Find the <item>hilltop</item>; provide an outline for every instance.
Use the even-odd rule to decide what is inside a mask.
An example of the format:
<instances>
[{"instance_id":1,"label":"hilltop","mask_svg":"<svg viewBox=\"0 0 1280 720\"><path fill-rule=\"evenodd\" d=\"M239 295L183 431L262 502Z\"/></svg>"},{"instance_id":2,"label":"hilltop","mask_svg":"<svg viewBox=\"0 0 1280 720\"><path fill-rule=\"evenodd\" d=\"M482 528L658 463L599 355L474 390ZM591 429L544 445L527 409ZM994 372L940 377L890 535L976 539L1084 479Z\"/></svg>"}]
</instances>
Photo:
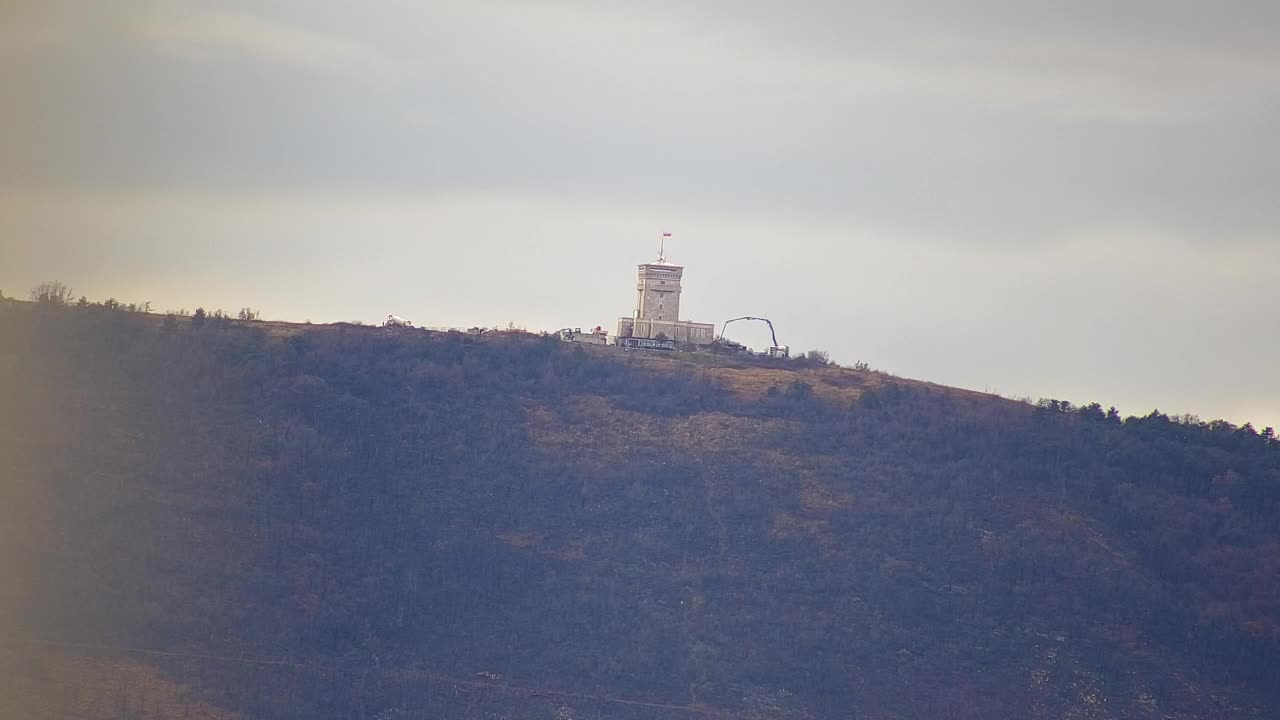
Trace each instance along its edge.
<instances>
[{"instance_id":1,"label":"hilltop","mask_svg":"<svg viewBox=\"0 0 1280 720\"><path fill-rule=\"evenodd\" d=\"M0 502L0 557L10 581L0 587L0 626L14 666L106 699L73 707L108 718L110 677L133 706L174 707L178 697L208 717L321 718L379 717L1112 718L1276 717L1280 706L1280 446L1271 432L1162 416L1122 418L1098 405L1030 404L849 368L581 346L523 333L463 334L336 325L169 321L139 312L0 302Z\"/></svg>"}]
</instances>

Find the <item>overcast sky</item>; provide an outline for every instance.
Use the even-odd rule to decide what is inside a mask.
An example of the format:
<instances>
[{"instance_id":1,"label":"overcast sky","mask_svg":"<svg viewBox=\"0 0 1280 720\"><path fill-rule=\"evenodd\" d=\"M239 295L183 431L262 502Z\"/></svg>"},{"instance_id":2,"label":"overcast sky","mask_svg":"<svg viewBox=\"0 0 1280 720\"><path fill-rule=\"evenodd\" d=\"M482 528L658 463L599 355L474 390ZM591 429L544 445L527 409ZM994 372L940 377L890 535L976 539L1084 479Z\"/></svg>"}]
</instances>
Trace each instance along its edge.
<instances>
[{"instance_id":1,"label":"overcast sky","mask_svg":"<svg viewBox=\"0 0 1280 720\"><path fill-rule=\"evenodd\" d=\"M253 306L272 319L376 321L392 311L427 326L518 325L536 329L613 324L633 308L635 264L654 258L659 232L673 232L667 255L686 267L683 318L712 323L745 314L771 316L784 343L916 378L1003 394L1115 404L1128 415L1160 410L1280 426L1280 2L1253 2L853 2L474 0L464 2L0 0L0 291L17 296L42 279L60 279L92 299L150 300L157 309ZM744 327L732 332L757 348L768 344L763 329Z\"/></svg>"}]
</instances>

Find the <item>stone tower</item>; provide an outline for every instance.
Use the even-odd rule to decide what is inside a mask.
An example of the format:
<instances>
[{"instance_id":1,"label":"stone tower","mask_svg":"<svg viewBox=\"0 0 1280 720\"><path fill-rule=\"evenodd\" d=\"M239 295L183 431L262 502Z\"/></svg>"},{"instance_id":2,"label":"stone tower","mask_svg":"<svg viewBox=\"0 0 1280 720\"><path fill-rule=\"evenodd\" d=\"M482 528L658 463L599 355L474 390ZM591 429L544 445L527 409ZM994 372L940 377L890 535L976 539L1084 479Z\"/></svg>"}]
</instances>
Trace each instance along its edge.
<instances>
[{"instance_id":1,"label":"stone tower","mask_svg":"<svg viewBox=\"0 0 1280 720\"><path fill-rule=\"evenodd\" d=\"M681 280L684 268L667 262L661 255L656 262L638 265L637 298L634 319L641 320L675 321L679 319L679 310L681 290Z\"/></svg>"},{"instance_id":2,"label":"stone tower","mask_svg":"<svg viewBox=\"0 0 1280 720\"><path fill-rule=\"evenodd\" d=\"M616 338L623 339L669 340L680 343L705 344L711 343L714 338L714 325L680 320L680 303L684 268L667 261L664 252L660 250L658 260L638 265L635 308L631 317L619 318Z\"/></svg>"}]
</instances>

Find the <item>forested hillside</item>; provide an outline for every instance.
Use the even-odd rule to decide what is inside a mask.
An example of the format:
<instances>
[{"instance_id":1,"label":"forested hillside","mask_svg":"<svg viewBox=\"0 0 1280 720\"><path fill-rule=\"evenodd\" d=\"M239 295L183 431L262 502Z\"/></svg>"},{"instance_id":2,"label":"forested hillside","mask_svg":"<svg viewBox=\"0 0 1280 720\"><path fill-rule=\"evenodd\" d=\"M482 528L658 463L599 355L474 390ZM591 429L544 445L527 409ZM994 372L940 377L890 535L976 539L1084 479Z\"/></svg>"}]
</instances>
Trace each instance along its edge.
<instances>
[{"instance_id":1,"label":"forested hillside","mask_svg":"<svg viewBox=\"0 0 1280 720\"><path fill-rule=\"evenodd\" d=\"M0 662L7 678L37 675L87 699L76 706L89 717L149 717L181 687L190 717L295 718L1195 718L1280 717L1280 449L1273 432L1161 415L1125 419L1096 405L1026 404L851 369L586 348L522 333L458 334L348 326L283 326L226 320L201 323L109 309L0 301ZM90 661L164 681L163 699L126 680L112 693L73 668ZM10 706L38 683L9 682Z\"/></svg>"}]
</instances>

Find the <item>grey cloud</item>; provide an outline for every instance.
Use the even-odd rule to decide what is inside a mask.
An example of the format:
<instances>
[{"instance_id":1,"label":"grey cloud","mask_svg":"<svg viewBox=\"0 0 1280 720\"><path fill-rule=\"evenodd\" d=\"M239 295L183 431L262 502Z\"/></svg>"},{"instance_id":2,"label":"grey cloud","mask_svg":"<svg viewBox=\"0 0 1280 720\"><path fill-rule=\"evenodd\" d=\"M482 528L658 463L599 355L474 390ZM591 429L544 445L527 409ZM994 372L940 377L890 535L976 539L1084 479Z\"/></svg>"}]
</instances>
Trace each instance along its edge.
<instances>
[{"instance_id":1,"label":"grey cloud","mask_svg":"<svg viewBox=\"0 0 1280 720\"><path fill-rule=\"evenodd\" d=\"M1277 187L1280 151L1263 137L1280 116L1273 46L1237 53L1228 42L1250 31L1254 17L1221 22L1193 45L1171 32L1144 39L1139 22L1153 13L1085 11L1075 20L1005 7L981 13L932 4L909 14L838 3L783 12L765 4L671 6L640 12L596 4L481 3L470 10L408 5L372 13L301 3L276 5L272 17L254 17L246 6L217 10L153 4L114 15L116 32L98 32L77 55L35 54L39 62L0 70L0 82L22 108L0 145L8 182L215 186L498 187L697 207L860 218L1016 241L1046 229L1067 229L1089 214L1092 222L1150 223L1243 235L1263 232L1280 220L1270 198Z\"/></svg>"},{"instance_id":2,"label":"grey cloud","mask_svg":"<svg viewBox=\"0 0 1280 720\"><path fill-rule=\"evenodd\" d=\"M376 84L390 83L396 74L394 64L375 48L333 35L264 19L253 15L197 8L155 9L143 14L131 23L129 28L143 45L183 58L197 61L216 62L225 60L278 63Z\"/></svg>"},{"instance_id":3,"label":"grey cloud","mask_svg":"<svg viewBox=\"0 0 1280 720\"><path fill-rule=\"evenodd\" d=\"M418 275L353 251L411 249L420 268L438 258L494 268L483 284L448 287L466 302L430 310L459 322L521 320L520 266L557 270L570 257L614 270L573 275L570 289L612 312L625 312L628 265L654 225L668 224L691 240L681 256L708 294L689 301L702 318L771 311L797 339L913 375L974 386L1003 383L1006 390L1143 403L1159 388L1176 388L1184 410L1225 414L1251 408L1280 419L1274 389L1231 380L1235 365L1279 361L1276 340L1255 330L1273 319L1274 238L1280 228L1280 78L1280 6L1270 2L1054 2L780 3L746 0L632 2L492 0L466 2L295 0L32 2L0 9L0 90L7 111L0 118L0 255L17 259L0 271L8 290L18 269L88 276L112 294L103 267L188 303L189 287L248 295L258 289L293 318L361 310L368 319L431 294ZM279 291L243 253L284 256L307 246L307 272ZM582 303L567 295L530 310L529 323L563 323ZM200 276L182 288L144 282L136 268ZM100 238L129 257L111 266L106 251L71 252ZM167 245L185 232L200 244L198 263ZM34 233L57 234L57 249L15 248ZM359 284L360 301L328 293L346 274ZM546 230L584 219L572 235ZM545 254L519 246L533 234Z\"/></svg>"}]
</instances>

